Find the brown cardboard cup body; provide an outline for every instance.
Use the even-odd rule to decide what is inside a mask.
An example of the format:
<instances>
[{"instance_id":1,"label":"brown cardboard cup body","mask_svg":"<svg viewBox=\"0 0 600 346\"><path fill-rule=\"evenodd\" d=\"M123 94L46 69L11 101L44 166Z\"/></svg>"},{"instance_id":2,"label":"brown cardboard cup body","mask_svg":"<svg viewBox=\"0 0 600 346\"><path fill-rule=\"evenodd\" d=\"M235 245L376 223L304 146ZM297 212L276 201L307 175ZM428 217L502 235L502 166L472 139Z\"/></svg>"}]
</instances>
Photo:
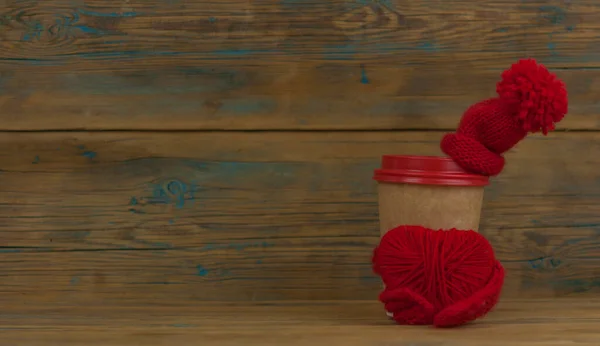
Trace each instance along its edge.
<instances>
[{"instance_id":1,"label":"brown cardboard cup body","mask_svg":"<svg viewBox=\"0 0 600 346\"><path fill-rule=\"evenodd\" d=\"M378 182L380 229L381 237L388 231L400 225L419 225L436 230L456 228L462 230L471 230L478 231L482 206L484 190L484 186L452 186L398 183Z\"/></svg>"},{"instance_id":2,"label":"brown cardboard cup body","mask_svg":"<svg viewBox=\"0 0 600 346\"><path fill-rule=\"evenodd\" d=\"M375 170L374 178L378 183L380 230L382 236L392 229L402 225L421 226L435 230L446 230L454 228L460 230L471 230L478 231L483 199L484 188L489 182L489 177L470 173L455 163L451 158L430 156L384 155L382 159L381 168Z\"/></svg>"}]
</instances>

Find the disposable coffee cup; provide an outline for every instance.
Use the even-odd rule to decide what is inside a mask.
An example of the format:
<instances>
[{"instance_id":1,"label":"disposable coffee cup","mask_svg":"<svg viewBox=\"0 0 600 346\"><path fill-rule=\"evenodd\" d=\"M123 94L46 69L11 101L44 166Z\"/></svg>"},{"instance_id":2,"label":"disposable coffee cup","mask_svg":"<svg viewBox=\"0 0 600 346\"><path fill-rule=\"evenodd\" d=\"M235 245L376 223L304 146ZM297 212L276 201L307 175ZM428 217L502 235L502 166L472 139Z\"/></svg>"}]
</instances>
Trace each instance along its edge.
<instances>
[{"instance_id":1,"label":"disposable coffee cup","mask_svg":"<svg viewBox=\"0 0 600 346\"><path fill-rule=\"evenodd\" d=\"M382 158L381 168L375 170L374 178L378 183L379 217L381 237L390 230L401 225L417 225L436 230L458 229L478 231L484 194L484 187L490 182L488 177L467 172L459 166L450 158L429 156L410 156L386 155Z\"/></svg>"}]
</instances>

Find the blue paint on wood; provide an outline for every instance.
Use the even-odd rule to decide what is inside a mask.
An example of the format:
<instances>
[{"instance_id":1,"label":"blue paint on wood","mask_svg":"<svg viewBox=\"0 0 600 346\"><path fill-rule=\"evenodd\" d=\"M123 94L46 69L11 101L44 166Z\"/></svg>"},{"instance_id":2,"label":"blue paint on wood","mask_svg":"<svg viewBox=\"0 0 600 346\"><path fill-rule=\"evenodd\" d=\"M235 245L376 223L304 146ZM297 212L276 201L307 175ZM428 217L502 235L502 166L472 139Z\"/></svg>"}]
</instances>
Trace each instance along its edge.
<instances>
[{"instance_id":1,"label":"blue paint on wood","mask_svg":"<svg viewBox=\"0 0 600 346\"><path fill-rule=\"evenodd\" d=\"M215 59L243 59L253 55L275 53L279 55L303 55L307 53L299 48L287 47L282 47L278 49L261 49L239 48L221 49L208 52L202 51L192 51L188 52L174 51L140 50L114 51L86 52L58 54L56 58L48 59L14 58L4 58L0 60L11 61L21 61L33 64L53 65L64 63L64 59L74 58L89 59L104 59L108 58L131 59L143 59L158 56L194 56L200 59L210 60ZM321 54L325 60L353 60L359 55L395 54L412 51L439 52L445 49L431 42L424 42L414 45L409 45L401 43L387 44L375 43L331 45L323 47ZM95 28L75 25L71 28L86 34L105 35L106 33L99 29Z\"/></svg>"},{"instance_id":2,"label":"blue paint on wood","mask_svg":"<svg viewBox=\"0 0 600 346\"><path fill-rule=\"evenodd\" d=\"M556 45L553 41L552 34L549 34L547 45L548 50L550 51L551 55L555 56L559 54L557 52L556 49Z\"/></svg>"},{"instance_id":3,"label":"blue paint on wood","mask_svg":"<svg viewBox=\"0 0 600 346\"><path fill-rule=\"evenodd\" d=\"M37 154L34 158L34 161L33 159L32 164L38 164L40 162L40 158Z\"/></svg>"},{"instance_id":4,"label":"blue paint on wood","mask_svg":"<svg viewBox=\"0 0 600 346\"><path fill-rule=\"evenodd\" d=\"M382 5L390 9L394 8L393 4L391 0L355 0L356 3L362 6L377 5Z\"/></svg>"},{"instance_id":5,"label":"blue paint on wood","mask_svg":"<svg viewBox=\"0 0 600 346\"><path fill-rule=\"evenodd\" d=\"M76 285L80 282L80 278L76 276L73 276L70 281L71 286L72 285Z\"/></svg>"},{"instance_id":6,"label":"blue paint on wood","mask_svg":"<svg viewBox=\"0 0 600 346\"><path fill-rule=\"evenodd\" d=\"M70 36L77 35L78 32L90 35L104 35L105 33L99 29L83 24L78 24L80 17L76 11L72 16L56 15L55 25L52 34L59 36ZM21 39L27 42L35 40L40 40L44 33L51 29L45 27L40 21L36 20L31 22L26 23L26 29Z\"/></svg>"},{"instance_id":7,"label":"blue paint on wood","mask_svg":"<svg viewBox=\"0 0 600 346\"><path fill-rule=\"evenodd\" d=\"M557 246L556 246L549 251L549 254L528 260L526 261L530 268L538 270L553 270L560 267L568 258L568 256L573 256L573 251L569 250L574 246L596 246L600 245L600 241L597 234L591 236L567 239ZM543 246L549 241L542 236L532 236L533 231L525 234L527 238L535 241L538 245ZM584 259L589 260L600 260L600 258L593 256L576 256L578 260ZM566 258L561 258L563 254Z\"/></svg>"},{"instance_id":8,"label":"blue paint on wood","mask_svg":"<svg viewBox=\"0 0 600 346\"><path fill-rule=\"evenodd\" d=\"M21 251L20 249L12 248L0 248L0 253L20 253Z\"/></svg>"},{"instance_id":9,"label":"blue paint on wood","mask_svg":"<svg viewBox=\"0 0 600 346\"><path fill-rule=\"evenodd\" d=\"M207 276L208 274L208 270L201 265L197 265L196 267L197 273L198 276L203 277Z\"/></svg>"},{"instance_id":10,"label":"blue paint on wood","mask_svg":"<svg viewBox=\"0 0 600 346\"><path fill-rule=\"evenodd\" d=\"M276 50L264 49L246 49L234 48L232 49L226 49L216 50L212 52L212 54L222 56L241 57L253 54L266 53L276 52Z\"/></svg>"},{"instance_id":11,"label":"blue paint on wood","mask_svg":"<svg viewBox=\"0 0 600 346\"><path fill-rule=\"evenodd\" d=\"M129 204L129 205L134 206L138 205L139 202L138 201L136 197L131 197Z\"/></svg>"},{"instance_id":12,"label":"blue paint on wood","mask_svg":"<svg viewBox=\"0 0 600 346\"><path fill-rule=\"evenodd\" d=\"M104 34L101 30L89 26L83 25L77 25L72 27L79 30L82 32L87 34L100 35Z\"/></svg>"},{"instance_id":13,"label":"blue paint on wood","mask_svg":"<svg viewBox=\"0 0 600 346\"><path fill-rule=\"evenodd\" d=\"M361 83L364 84L369 84L369 79L368 79L365 66L361 66Z\"/></svg>"},{"instance_id":14,"label":"blue paint on wood","mask_svg":"<svg viewBox=\"0 0 600 346\"><path fill-rule=\"evenodd\" d=\"M93 151L84 151L82 154L82 156L86 157L91 160L93 160L97 155L97 153Z\"/></svg>"},{"instance_id":15,"label":"blue paint on wood","mask_svg":"<svg viewBox=\"0 0 600 346\"><path fill-rule=\"evenodd\" d=\"M556 268L560 266L562 263L562 261L560 259L556 258L551 258L550 261L550 266L551 264L552 268Z\"/></svg>"},{"instance_id":16,"label":"blue paint on wood","mask_svg":"<svg viewBox=\"0 0 600 346\"><path fill-rule=\"evenodd\" d=\"M0 61L15 62L27 64L34 66L58 66L64 64L60 61L55 59L49 59L27 58L12 58L0 57ZM2 81L0 78L0 89L2 86Z\"/></svg>"},{"instance_id":17,"label":"blue paint on wood","mask_svg":"<svg viewBox=\"0 0 600 346\"><path fill-rule=\"evenodd\" d=\"M546 270L551 269L555 269L559 267L562 263L560 259L552 257L546 256L542 257L541 257L533 259L527 261L529 265L532 269L542 269Z\"/></svg>"},{"instance_id":18,"label":"blue paint on wood","mask_svg":"<svg viewBox=\"0 0 600 346\"><path fill-rule=\"evenodd\" d=\"M25 32L21 39L23 40L21 41L30 41L37 40L41 39L41 37L44 31L44 27L40 21L37 20L30 23L26 23L27 27Z\"/></svg>"},{"instance_id":19,"label":"blue paint on wood","mask_svg":"<svg viewBox=\"0 0 600 346\"><path fill-rule=\"evenodd\" d=\"M600 223L575 223L569 225L570 227L585 228L590 228L594 229L600 236Z\"/></svg>"},{"instance_id":20,"label":"blue paint on wood","mask_svg":"<svg viewBox=\"0 0 600 346\"><path fill-rule=\"evenodd\" d=\"M67 58L72 57L72 58L93 59L112 58L110 57L126 59L124 58L132 59L137 58L141 59L149 57L158 56L174 56L197 55L201 55L203 52L187 52L165 51L156 51L134 50L130 50L126 51L100 52L71 53L58 55L63 58Z\"/></svg>"},{"instance_id":21,"label":"blue paint on wood","mask_svg":"<svg viewBox=\"0 0 600 346\"><path fill-rule=\"evenodd\" d=\"M85 145L78 145L77 148L82 151L81 155L91 160L93 160L97 155L97 153L88 149L87 151Z\"/></svg>"},{"instance_id":22,"label":"blue paint on wood","mask_svg":"<svg viewBox=\"0 0 600 346\"><path fill-rule=\"evenodd\" d=\"M193 201L194 197L193 193L195 186L184 182L180 180L170 180L158 184L154 184L153 187L152 198L148 200L148 204L170 204L179 209L183 208L187 200Z\"/></svg>"},{"instance_id":23,"label":"blue paint on wood","mask_svg":"<svg viewBox=\"0 0 600 346\"><path fill-rule=\"evenodd\" d=\"M438 52L441 50L439 47L431 42L422 42L417 45L417 49L420 50L433 53Z\"/></svg>"}]
</instances>

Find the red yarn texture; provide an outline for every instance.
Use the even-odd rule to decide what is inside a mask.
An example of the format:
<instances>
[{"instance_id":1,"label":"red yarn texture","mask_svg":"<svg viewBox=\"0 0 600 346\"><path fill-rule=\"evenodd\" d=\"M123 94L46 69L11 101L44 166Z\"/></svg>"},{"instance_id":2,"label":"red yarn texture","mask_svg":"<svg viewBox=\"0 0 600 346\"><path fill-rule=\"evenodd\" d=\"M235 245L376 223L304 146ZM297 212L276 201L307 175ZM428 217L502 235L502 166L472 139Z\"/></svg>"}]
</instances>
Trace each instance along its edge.
<instances>
[{"instance_id":1,"label":"red yarn texture","mask_svg":"<svg viewBox=\"0 0 600 346\"><path fill-rule=\"evenodd\" d=\"M418 226L400 226L386 233L374 251L373 260L373 271L381 277L386 287L379 297L388 312L392 313L395 321L400 324L424 325L432 324L438 327L453 327L470 322L488 313L497 302L503 285L504 271L500 263L496 260L492 247L484 237L474 231L448 230L434 230Z\"/></svg>"},{"instance_id":2,"label":"red yarn texture","mask_svg":"<svg viewBox=\"0 0 600 346\"><path fill-rule=\"evenodd\" d=\"M441 142L441 149L459 165L470 172L490 176L499 174L505 165L502 154L511 149L529 133L541 132L545 135L555 129L555 124L563 119L568 109L567 92L564 83L542 65L531 59L519 60L503 73L496 89L498 97L485 100L469 107L463 116L456 133L445 135Z\"/></svg>"}]
</instances>

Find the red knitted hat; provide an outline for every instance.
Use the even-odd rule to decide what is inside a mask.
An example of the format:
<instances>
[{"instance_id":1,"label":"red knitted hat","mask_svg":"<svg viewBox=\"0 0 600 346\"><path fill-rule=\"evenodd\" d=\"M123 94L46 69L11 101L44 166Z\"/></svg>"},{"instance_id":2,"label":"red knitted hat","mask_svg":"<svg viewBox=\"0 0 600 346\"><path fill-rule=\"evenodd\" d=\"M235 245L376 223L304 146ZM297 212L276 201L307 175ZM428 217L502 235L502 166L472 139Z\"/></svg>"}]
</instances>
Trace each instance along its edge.
<instances>
[{"instance_id":1,"label":"red knitted hat","mask_svg":"<svg viewBox=\"0 0 600 346\"><path fill-rule=\"evenodd\" d=\"M568 109L567 93L564 83L542 65L530 58L519 61L503 72L501 81L496 84L497 97L485 100L473 105L464 113L456 133L445 135L441 142L441 149L463 168L474 173L489 176L497 175L502 171L505 162L502 154L512 148L529 133L541 132L545 135L555 129L555 124L562 120Z\"/></svg>"}]
</instances>

